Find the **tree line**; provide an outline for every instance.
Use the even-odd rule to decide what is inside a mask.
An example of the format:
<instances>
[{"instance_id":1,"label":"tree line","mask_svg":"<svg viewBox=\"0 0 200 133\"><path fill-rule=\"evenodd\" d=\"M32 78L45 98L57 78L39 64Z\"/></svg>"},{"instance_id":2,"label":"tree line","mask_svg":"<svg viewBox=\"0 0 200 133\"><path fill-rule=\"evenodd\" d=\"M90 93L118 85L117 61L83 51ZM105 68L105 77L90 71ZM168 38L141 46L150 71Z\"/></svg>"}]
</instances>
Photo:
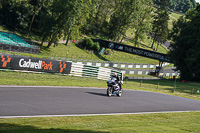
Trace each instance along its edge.
<instances>
[{"instance_id":1,"label":"tree line","mask_svg":"<svg viewBox=\"0 0 200 133\"><path fill-rule=\"evenodd\" d=\"M172 30L169 34L169 38L171 39L172 43L172 49L169 54L175 65L177 70L179 70L181 75L181 79L184 80L191 80L200 81L200 27L200 5L198 5L196 9L192 9L187 12L186 14L173 24L174 25Z\"/></svg>"},{"instance_id":2,"label":"tree line","mask_svg":"<svg viewBox=\"0 0 200 133\"><path fill-rule=\"evenodd\" d=\"M153 37L155 41L160 42L165 42L161 36L161 32L166 29L161 28L166 26L164 21L168 21L168 18L162 18L167 17L168 14L163 7L164 6L159 7L159 11L153 7L154 3L150 0L72 0L27 0L0 0L0 22L7 27L24 33L28 38L31 32L38 35L42 41L41 45L43 45L44 40L48 42L48 46L49 48L52 44L56 45L60 38L64 38L66 41L66 46L70 39L75 39L81 34L85 34L94 36L98 36L105 39L109 39L120 42L126 37L126 33L129 28L134 35L136 35L132 39L137 46L138 40L143 40L145 36L149 35L153 33ZM158 31L158 25L161 29L159 31L160 33L156 34ZM161 14L167 13L165 16ZM161 15L158 17L159 13ZM159 23L156 21L160 21ZM154 44L153 42L152 48Z\"/></svg>"}]
</instances>

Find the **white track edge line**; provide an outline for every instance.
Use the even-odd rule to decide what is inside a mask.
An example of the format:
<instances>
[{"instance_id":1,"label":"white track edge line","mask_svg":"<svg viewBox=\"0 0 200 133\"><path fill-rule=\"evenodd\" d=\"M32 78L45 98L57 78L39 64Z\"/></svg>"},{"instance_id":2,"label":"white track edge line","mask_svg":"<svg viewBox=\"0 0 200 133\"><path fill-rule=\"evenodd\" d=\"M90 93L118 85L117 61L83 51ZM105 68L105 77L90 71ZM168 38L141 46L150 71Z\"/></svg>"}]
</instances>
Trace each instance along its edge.
<instances>
[{"instance_id":1,"label":"white track edge line","mask_svg":"<svg viewBox=\"0 0 200 133\"><path fill-rule=\"evenodd\" d=\"M162 113L177 113L192 112L200 112L200 109L199 111L197 110L195 111L169 111L153 112L146 112L130 113L113 113L97 114L79 114L63 115L38 115L22 116L0 116L0 119L13 118L34 118L39 117L37 118L42 117L64 117L79 116L102 116L117 115L129 115L144 114L154 114L159 113L157 114Z\"/></svg>"}]
</instances>

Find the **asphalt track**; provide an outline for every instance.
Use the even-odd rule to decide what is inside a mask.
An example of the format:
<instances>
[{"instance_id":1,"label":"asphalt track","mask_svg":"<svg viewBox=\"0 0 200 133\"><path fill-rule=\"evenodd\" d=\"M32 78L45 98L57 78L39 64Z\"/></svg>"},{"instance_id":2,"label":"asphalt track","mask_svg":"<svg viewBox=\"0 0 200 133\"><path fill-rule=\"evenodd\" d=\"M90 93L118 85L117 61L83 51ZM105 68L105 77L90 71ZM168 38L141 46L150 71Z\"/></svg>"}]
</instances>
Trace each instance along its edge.
<instances>
[{"instance_id":1,"label":"asphalt track","mask_svg":"<svg viewBox=\"0 0 200 133\"><path fill-rule=\"evenodd\" d=\"M85 115L94 115L123 114L146 113L165 112L200 111L200 101L173 96L162 94L150 92L129 90L124 90L122 97L113 96L109 98L106 94L106 88L102 88L68 87L52 87L44 86L46 87L36 86L0 86L0 118L19 117L27 117L50 116L62 116Z\"/></svg>"}]
</instances>

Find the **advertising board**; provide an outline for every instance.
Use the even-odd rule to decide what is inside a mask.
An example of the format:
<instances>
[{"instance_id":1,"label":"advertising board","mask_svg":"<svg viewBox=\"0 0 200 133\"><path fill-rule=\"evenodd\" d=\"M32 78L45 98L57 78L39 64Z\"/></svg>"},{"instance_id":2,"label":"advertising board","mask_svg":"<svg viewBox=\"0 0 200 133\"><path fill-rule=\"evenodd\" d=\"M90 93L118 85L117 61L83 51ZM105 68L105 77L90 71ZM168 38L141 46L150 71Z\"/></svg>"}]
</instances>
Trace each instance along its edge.
<instances>
[{"instance_id":1,"label":"advertising board","mask_svg":"<svg viewBox=\"0 0 200 133\"><path fill-rule=\"evenodd\" d=\"M39 72L56 73L69 74L71 70L71 62L60 61L45 59L29 57L24 56L10 55L4 54L0 54L0 69L4 69L21 70L34 71Z\"/></svg>"}]
</instances>

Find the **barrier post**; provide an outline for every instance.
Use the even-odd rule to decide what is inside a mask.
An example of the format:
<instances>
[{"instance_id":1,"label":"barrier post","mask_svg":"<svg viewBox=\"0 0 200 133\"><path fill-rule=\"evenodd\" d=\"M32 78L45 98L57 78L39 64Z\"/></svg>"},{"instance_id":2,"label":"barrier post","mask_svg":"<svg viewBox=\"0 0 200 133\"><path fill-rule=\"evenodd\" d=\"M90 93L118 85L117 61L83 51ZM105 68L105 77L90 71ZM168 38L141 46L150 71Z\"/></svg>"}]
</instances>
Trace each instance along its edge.
<instances>
[{"instance_id":1,"label":"barrier post","mask_svg":"<svg viewBox=\"0 0 200 133\"><path fill-rule=\"evenodd\" d=\"M194 88L192 88L191 92L191 96L192 94L193 96Z\"/></svg>"},{"instance_id":2,"label":"barrier post","mask_svg":"<svg viewBox=\"0 0 200 133\"><path fill-rule=\"evenodd\" d=\"M175 92L176 88L176 76L174 79L174 85L173 94Z\"/></svg>"},{"instance_id":3,"label":"barrier post","mask_svg":"<svg viewBox=\"0 0 200 133\"><path fill-rule=\"evenodd\" d=\"M176 88L176 84L174 85L173 94L175 92Z\"/></svg>"},{"instance_id":4,"label":"barrier post","mask_svg":"<svg viewBox=\"0 0 200 133\"><path fill-rule=\"evenodd\" d=\"M158 81L157 88L158 90L159 84L159 83Z\"/></svg>"}]
</instances>

